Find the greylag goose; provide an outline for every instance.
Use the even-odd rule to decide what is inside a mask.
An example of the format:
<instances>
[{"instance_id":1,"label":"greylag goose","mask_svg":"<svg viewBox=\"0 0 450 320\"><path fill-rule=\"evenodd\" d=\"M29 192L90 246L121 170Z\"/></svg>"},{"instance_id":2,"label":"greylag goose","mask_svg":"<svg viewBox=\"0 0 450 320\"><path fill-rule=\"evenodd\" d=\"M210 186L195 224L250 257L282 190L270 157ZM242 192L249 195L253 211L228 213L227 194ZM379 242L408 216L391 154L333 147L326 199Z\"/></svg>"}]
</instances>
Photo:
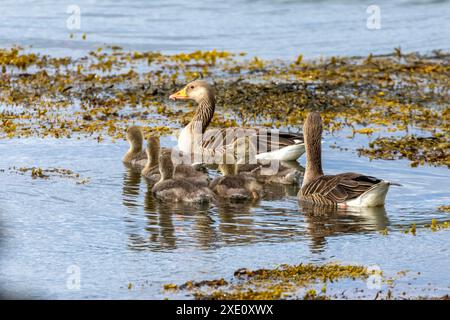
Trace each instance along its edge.
<instances>
[{"instance_id":1,"label":"greylag goose","mask_svg":"<svg viewBox=\"0 0 450 320\"><path fill-rule=\"evenodd\" d=\"M153 184L160 180L159 168L159 164L160 144L159 139L156 137L150 136L147 142L147 146L145 151L147 156L147 161L144 167L141 172L142 176L143 176L150 180Z\"/></svg>"},{"instance_id":2,"label":"greylag goose","mask_svg":"<svg viewBox=\"0 0 450 320\"><path fill-rule=\"evenodd\" d=\"M171 155L172 149L160 147L160 141L158 137L150 136L147 142L146 155L147 153L147 160L146 164L140 173L149 180L153 184L160 180L159 159L160 153ZM193 166L184 164L175 165L174 174L175 179L184 179L188 181L202 186L207 187L209 183L209 179L206 173L196 170Z\"/></svg>"},{"instance_id":3,"label":"greylag goose","mask_svg":"<svg viewBox=\"0 0 450 320\"><path fill-rule=\"evenodd\" d=\"M136 126L132 126L127 129L126 135L126 139L129 143L130 147L126 154L124 156L122 160L125 164L127 164L138 167L144 167L147 161L147 156L145 150L143 150L143 142L144 138L140 127Z\"/></svg>"},{"instance_id":4,"label":"greylag goose","mask_svg":"<svg viewBox=\"0 0 450 320\"><path fill-rule=\"evenodd\" d=\"M210 189L214 191L219 197L232 200L247 200L260 198L263 190L262 185L253 177L247 174L243 173L239 175L237 173L237 167L233 164L220 164L218 169L222 172L223 176L217 177L210 183Z\"/></svg>"},{"instance_id":5,"label":"greylag goose","mask_svg":"<svg viewBox=\"0 0 450 320\"><path fill-rule=\"evenodd\" d=\"M201 184L197 184L191 180L174 178L174 166L171 158L171 154L166 152L162 152L159 157L160 180L153 186L152 191L156 198L164 201L179 202L208 203L214 199L214 193L209 189Z\"/></svg>"},{"instance_id":6,"label":"greylag goose","mask_svg":"<svg viewBox=\"0 0 450 320\"><path fill-rule=\"evenodd\" d=\"M260 147L264 144L264 150L257 150L255 157L256 159L293 161L299 158L305 152L302 134L296 134L262 128L232 128L214 129L206 130L212 119L215 111L215 96L214 89L205 81L199 79L189 83L183 88L169 97L172 100L194 100L198 105L195 114L190 122L180 133L178 139L178 149L189 154L196 147L200 147L204 149L216 150L231 144L237 139L242 137L242 135L254 137ZM196 134L203 134L202 140L198 142L194 140ZM230 140L224 138L228 135L232 136Z\"/></svg>"},{"instance_id":7,"label":"greylag goose","mask_svg":"<svg viewBox=\"0 0 450 320\"><path fill-rule=\"evenodd\" d=\"M322 170L321 153L322 123L321 117L318 112L312 112L308 116L304 124L303 131L305 137L306 153L306 169L301 188L298 194L298 198L305 203L343 207L351 206L362 207L371 207L384 205L387 192L392 183L378 178L357 173L345 173L334 175L324 175Z\"/></svg>"}]
</instances>

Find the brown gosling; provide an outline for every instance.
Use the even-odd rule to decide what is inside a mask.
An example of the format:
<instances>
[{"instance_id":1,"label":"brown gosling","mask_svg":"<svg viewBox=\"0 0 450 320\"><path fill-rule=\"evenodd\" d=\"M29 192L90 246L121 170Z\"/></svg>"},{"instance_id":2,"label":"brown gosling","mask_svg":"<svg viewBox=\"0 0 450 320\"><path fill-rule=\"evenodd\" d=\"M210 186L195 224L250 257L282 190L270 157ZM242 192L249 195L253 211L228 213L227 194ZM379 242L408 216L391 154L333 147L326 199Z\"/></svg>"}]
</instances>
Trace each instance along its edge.
<instances>
[{"instance_id":1,"label":"brown gosling","mask_svg":"<svg viewBox=\"0 0 450 320\"><path fill-rule=\"evenodd\" d=\"M146 152L147 156L147 160L146 164L141 172L141 174L149 180L153 184L159 181L160 179L159 161L160 153L166 153L171 154L172 150L168 148L161 148L159 138L151 136L148 140L147 145ZM203 185L201 186L207 187L209 183L209 179L206 173L196 170L193 166L184 164L175 165L174 177L177 179L185 179L198 185Z\"/></svg>"},{"instance_id":2,"label":"brown gosling","mask_svg":"<svg viewBox=\"0 0 450 320\"><path fill-rule=\"evenodd\" d=\"M261 198L263 190L262 185L253 177L247 174L243 173L239 175L237 173L237 166L234 164L220 164L219 169L223 175L214 179L210 184L210 189L214 191L219 196L222 198L238 201L242 201Z\"/></svg>"},{"instance_id":3,"label":"brown gosling","mask_svg":"<svg viewBox=\"0 0 450 320\"><path fill-rule=\"evenodd\" d=\"M214 193L208 188L185 179L175 178L174 173L175 169L171 157L170 153L162 152L159 157L160 180L153 186L152 191L155 197L163 201L180 202L203 203L208 203L215 198Z\"/></svg>"},{"instance_id":4,"label":"brown gosling","mask_svg":"<svg viewBox=\"0 0 450 320\"><path fill-rule=\"evenodd\" d=\"M141 174L152 182L155 183L160 180L159 165L160 141L158 137L150 136L147 142L147 146L145 151L147 156L147 161L144 167L141 172Z\"/></svg>"},{"instance_id":5,"label":"brown gosling","mask_svg":"<svg viewBox=\"0 0 450 320\"><path fill-rule=\"evenodd\" d=\"M362 207L371 207L384 205L386 196L391 182L357 173L345 173L334 175L323 175L321 155L322 121L319 112L312 112L308 116L304 124L304 133L306 149L306 170L301 189L298 194L299 199L306 203L343 207L351 206Z\"/></svg>"},{"instance_id":6,"label":"brown gosling","mask_svg":"<svg viewBox=\"0 0 450 320\"><path fill-rule=\"evenodd\" d=\"M123 163L133 165L131 166L141 167L145 166L147 161L147 157L146 153L143 149L143 143L144 137L141 128L138 126L132 126L127 129L126 135L126 139L130 145L129 149L122 159Z\"/></svg>"},{"instance_id":7,"label":"brown gosling","mask_svg":"<svg viewBox=\"0 0 450 320\"><path fill-rule=\"evenodd\" d=\"M274 168L275 172L271 172L270 166L257 164L253 165L245 165L239 166L239 173L244 173L253 177L257 179L258 182L265 184L271 184L294 185L299 185L303 174L302 167L295 161L291 168L285 161L280 161L278 167ZM263 167L267 171L263 175Z\"/></svg>"},{"instance_id":8,"label":"brown gosling","mask_svg":"<svg viewBox=\"0 0 450 320\"><path fill-rule=\"evenodd\" d=\"M254 155L256 152L255 144L246 137L243 139L239 139L233 147L234 156L239 163L241 163L243 159L245 164L238 164L238 173L244 173L257 179L259 183L269 184L298 185L303 174L302 168L297 161L263 160L255 161ZM254 164L246 162L258 162Z\"/></svg>"}]
</instances>

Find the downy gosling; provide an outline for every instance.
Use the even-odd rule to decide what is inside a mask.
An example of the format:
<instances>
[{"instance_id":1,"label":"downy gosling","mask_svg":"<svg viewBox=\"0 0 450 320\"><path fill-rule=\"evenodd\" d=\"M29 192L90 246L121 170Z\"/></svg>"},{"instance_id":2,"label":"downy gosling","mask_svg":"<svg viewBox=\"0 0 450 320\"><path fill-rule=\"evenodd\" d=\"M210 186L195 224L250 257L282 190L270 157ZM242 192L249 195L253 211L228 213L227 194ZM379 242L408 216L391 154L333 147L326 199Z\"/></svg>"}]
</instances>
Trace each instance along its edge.
<instances>
[{"instance_id":1,"label":"downy gosling","mask_svg":"<svg viewBox=\"0 0 450 320\"><path fill-rule=\"evenodd\" d=\"M130 145L129 149L121 161L126 164L137 167L144 167L147 161L147 157L146 153L143 149L143 143L144 137L141 128L138 126L132 126L127 129L126 135L126 139Z\"/></svg>"},{"instance_id":2,"label":"downy gosling","mask_svg":"<svg viewBox=\"0 0 450 320\"><path fill-rule=\"evenodd\" d=\"M144 167L140 173L149 180L149 182L153 184L159 181L161 177L159 167L159 160L160 154L167 154L171 155L172 149L160 147L160 138L152 136L147 141L146 155L147 153L147 161ZM184 164L179 164L174 166L174 178L179 179L184 179L191 182L202 186L207 187L209 183L209 179L207 174L203 172L196 170L193 166Z\"/></svg>"},{"instance_id":3,"label":"downy gosling","mask_svg":"<svg viewBox=\"0 0 450 320\"><path fill-rule=\"evenodd\" d=\"M160 180L153 186L152 191L155 197L163 201L199 203L208 203L213 200L215 197L214 193L208 188L187 179L173 177L175 169L171 158L171 154L163 152L159 157L159 162Z\"/></svg>"}]
</instances>

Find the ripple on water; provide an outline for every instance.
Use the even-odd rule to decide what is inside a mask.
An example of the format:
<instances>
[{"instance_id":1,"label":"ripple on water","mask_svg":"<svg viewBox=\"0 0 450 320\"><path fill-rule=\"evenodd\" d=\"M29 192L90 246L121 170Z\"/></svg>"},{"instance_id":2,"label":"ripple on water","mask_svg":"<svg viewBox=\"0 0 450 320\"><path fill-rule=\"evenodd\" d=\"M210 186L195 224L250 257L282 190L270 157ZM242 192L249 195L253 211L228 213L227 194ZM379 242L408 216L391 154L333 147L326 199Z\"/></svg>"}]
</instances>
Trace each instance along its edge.
<instances>
[{"instance_id":1,"label":"ripple on water","mask_svg":"<svg viewBox=\"0 0 450 320\"><path fill-rule=\"evenodd\" d=\"M124 167L120 160L123 153L127 148L124 142L99 144L92 141L68 141L70 151L66 155L63 141L33 139L0 141L0 169L4 169L0 176L5 191L0 194L3 205L0 210L3 223L0 238L4 250L0 263L2 270L0 281L8 283L13 291L28 287L27 283L34 283L32 292L38 297L143 297L126 289L128 282L142 284L147 297L164 297L160 287L163 283L228 276L239 267L268 267L278 263L286 263L342 261L381 265L388 271L394 273L402 269L420 271L423 275L414 281L419 288L427 281L441 287L450 285L438 275L447 268L442 262L449 259L448 230L433 232L423 226L436 217L439 221L448 220L448 214L436 210L437 206L450 202L449 194L444 191L450 189L447 169L426 167L410 168L407 161L372 161L355 157L352 151L330 152L326 144L337 137L324 137L324 165L327 172L349 171L353 169L389 179L398 180L405 186L392 189L388 196L386 207L344 212L309 211L298 204L295 188L280 189L285 197L240 204L222 202L207 206L194 206L161 202L154 199L146 181L137 171ZM14 165L29 167L38 165L42 167L55 167L66 168L90 178L89 184L80 185L71 180L58 177L42 180L10 172L8 168ZM86 285L85 290L76 293L65 290L66 268L73 263L81 267ZM402 233L413 224L417 224L417 236ZM342 139L341 144L349 147L354 141ZM58 153L57 159L51 156L53 149ZM24 277L19 270L30 270ZM388 235L381 234L387 227Z\"/></svg>"}]
</instances>

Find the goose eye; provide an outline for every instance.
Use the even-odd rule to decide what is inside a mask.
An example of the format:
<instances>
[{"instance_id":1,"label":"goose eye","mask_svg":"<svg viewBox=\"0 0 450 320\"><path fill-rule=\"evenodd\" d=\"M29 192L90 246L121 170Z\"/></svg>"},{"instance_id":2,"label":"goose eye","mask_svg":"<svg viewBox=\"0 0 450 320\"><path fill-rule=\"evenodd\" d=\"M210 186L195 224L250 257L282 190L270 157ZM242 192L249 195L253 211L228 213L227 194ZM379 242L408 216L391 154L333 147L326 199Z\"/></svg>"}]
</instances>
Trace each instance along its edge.
<instances>
[{"instance_id":1,"label":"goose eye","mask_svg":"<svg viewBox=\"0 0 450 320\"><path fill-rule=\"evenodd\" d=\"M192 85L191 84L190 89L194 89L194 85Z\"/></svg>"}]
</instances>

